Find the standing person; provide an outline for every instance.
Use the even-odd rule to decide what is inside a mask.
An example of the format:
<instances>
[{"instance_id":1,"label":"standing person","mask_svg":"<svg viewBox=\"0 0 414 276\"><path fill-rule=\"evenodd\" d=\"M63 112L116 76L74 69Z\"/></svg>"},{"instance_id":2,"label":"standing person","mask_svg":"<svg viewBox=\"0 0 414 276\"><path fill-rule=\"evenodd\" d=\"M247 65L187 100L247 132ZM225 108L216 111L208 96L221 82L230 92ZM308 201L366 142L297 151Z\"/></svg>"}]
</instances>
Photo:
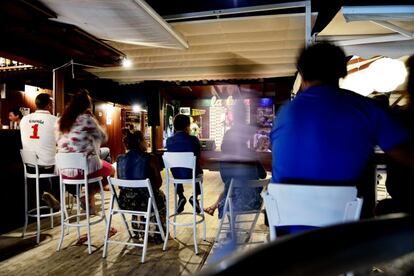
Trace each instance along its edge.
<instances>
[{"instance_id":1,"label":"standing person","mask_svg":"<svg viewBox=\"0 0 414 276\"><path fill-rule=\"evenodd\" d=\"M196 177L203 174L200 164L200 148L201 148L199 140L197 137L190 135L190 119L187 115L179 114L174 117L174 125L175 133L172 137L168 138L166 144L168 152L192 152L196 157ZM184 195L184 189L182 184L176 184L177 194L179 198L176 212L181 213L184 209L184 207L187 201ZM181 179L192 179L192 170L184 168L176 168L171 170L174 178ZM201 192L199 187L200 183L197 183L196 186L195 196L198 197ZM196 212L199 213L201 211L197 197L196 199ZM193 199L194 198L190 197L190 204L193 204Z\"/></svg>"},{"instance_id":2,"label":"standing person","mask_svg":"<svg viewBox=\"0 0 414 276\"><path fill-rule=\"evenodd\" d=\"M60 153L83 153L87 158L89 173L89 177L92 178L100 176L105 178L114 174L114 170L111 164L105 161L100 159L100 155L99 148L107 139L106 133L92 114L92 104L91 99L87 90L82 89L74 95L66 107L62 115L57 124L57 151ZM95 199L94 195L98 192L99 186L95 184L90 185L89 198L90 213L95 214ZM66 178L83 179L84 176L75 169L68 169L61 172ZM74 193L75 191L68 187L69 192ZM82 199L83 205L86 204Z\"/></svg>"},{"instance_id":3,"label":"standing person","mask_svg":"<svg viewBox=\"0 0 414 276\"><path fill-rule=\"evenodd\" d=\"M24 150L30 150L35 152L38 158L39 169L39 173L54 173L55 169L54 167L55 163L56 143L54 133L55 125L58 118L50 113L53 101L48 93L41 93L35 98L36 111L23 117L20 123L20 128L22 144ZM59 201L54 197L59 195L59 187L58 183L52 182L52 190L53 194L45 191L42 193L42 198L52 209L60 209Z\"/></svg>"},{"instance_id":4,"label":"standing person","mask_svg":"<svg viewBox=\"0 0 414 276\"><path fill-rule=\"evenodd\" d=\"M272 179L274 183L289 183L327 185L348 185L357 186L359 194L364 197L363 216L368 217L373 215L374 201L367 202L366 198L373 198L375 184L373 170L371 179L365 176L374 152L376 144L393 159L409 164L414 168L411 153L404 150L404 146L411 136L391 115L372 100L350 91L338 88L339 79L347 75L347 62L344 52L340 48L328 43L318 43L302 50L297 61L297 68L303 79L301 92L280 110L271 133L272 149Z\"/></svg>"},{"instance_id":5,"label":"standing person","mask_svg":"<svg viewBox=\"0 0 414 276\"><path fill-rule=\"evenodd\" d=\"M256 129L246 124L246 107L242 102L238 102L233 106L234 122L231 128L224 135L221 147L222 155L220 165L220 173L224 186L224 190L219 195L215 203L203 210L212 216L218 207L219 213L218 217L222 218L225 201L230 185L231 179L242 180L256 180L266 178L267 174L262 164L255 157L255 152L247 147L248 142L252 139ZM262 199L261 194L262 188L258 188L242 187L244 188L235 187L233 191L233 203L232 207L235 212L240 211L258 210L262 203Z\"/></svg>"},{"instance_id":6,"label":"standing person","mask_svg":"<svg viewBox=\"0 0 414 276\"><path fill-rule=\"evenodd\" d=\"M8 117L10 121L13 125L12 129L19 129L20 127L20 123L23 116L22 112L17 108L13 108L9 113L9 115Z\"/></svg>"},{"instance_id":7,"label":"standing person","mask_svg":"<svg viewBox=\"0 0 414 276\"><path fill-rule=\"evenodd\" d=\"M141 131L136 131L126 135L123 140L127 152L117 157L117 175L119 179L134 180L143 180L148 178L150 181L161 221L165 230L166 216L166 208L165 195L160 189L162 185L162 179L160 173L161 169L157 159L154 155L147 153L147 148L145 139ZM149 195L146 190L133 188L121 188L119 195L119 204L122 209L137 211L146 211L148 202ZM131 223L133 228L143 230L143 224L139 225L135 223ZM162 243L162 238L158 235L153 237L155 243ZM137 222L138 218L134 215L132 219ZM154 217L150 218L155 222Z\"/></svg>"}]
</instances>

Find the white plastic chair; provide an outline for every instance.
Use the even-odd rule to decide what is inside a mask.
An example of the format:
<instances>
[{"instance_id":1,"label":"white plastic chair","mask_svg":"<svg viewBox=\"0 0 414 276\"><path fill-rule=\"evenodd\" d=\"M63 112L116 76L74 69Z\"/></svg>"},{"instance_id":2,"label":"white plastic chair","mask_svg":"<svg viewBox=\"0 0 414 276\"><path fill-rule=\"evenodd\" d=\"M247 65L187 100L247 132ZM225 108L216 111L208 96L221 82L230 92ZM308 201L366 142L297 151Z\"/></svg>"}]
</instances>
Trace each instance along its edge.
<instances>
[{"instance_id":1,"label":"white plastic chair","mask_svg":"<svg viewBox=\"0 0 414 276\"><path fill-rule=\"evenodd\" d=\"M270 239L273 240L277 238L276 229L277 226L286 226L299 225L320 227L347 222L348 221L358 220L360 216L363 200L357 197L357 190L355 187L343 186L325 186L303 185L270 183L267 190L262 192L269 223L270 235Z\"/></svg>"},{"instance_id":2,"label":"white plastic chair","mask_svg":"<svg viewBox=\"0 0 414 276\"><path fill-rule=\"evenodd\" d=\"M108 177L108 182L110 183L111 191L110 209L108 223L106 229L103 253L103 258L105 258L107 254L108 243L113 243L141 247L143 248L141 262L144 263L147 249L148 237L149 233L159 233L164 241L165 236L155 199L149 179L141 180L125 180ZM115 187L126 188L147 189L149 195L147 209L146 211L139 211L125 210L120 208L118 198ZM129 235L130 239L134 238L131 232L144 232L144 240L142 244L138 243L133 243L126 241L110 240L109 233L113 215L120 214L123 222ZM130 228L125 217L126 214L131 215L143 216L147 219L145 223L138 221L130 221L139 224L145 224L145 230L140 230L130 229ZM159 231L149 231L149 224L154 224L158 226ZM151 222L150 219L155 214L156 223ZM115 201L118 207L114 208Z\"/></svg>"},{"instance_id":3,"label":"white plastic chair","mask_svg":"<svg viewBox=\"0 0 414 276\"><path fill-rule=\"evenodd\" d=\"M196 177L195 173L196 165L196 156L191 152L167 152L163 154L163 160L166 171L166 215L167 219L166 228L166 237L164 243L163 250L166 250L168 242L169 230L169 224L173 225L173 237L176 238L176 227L193 227L193 234L195 254L198 254L197 234L197 230L196 228L197 224L203 223L203 240L206 240L206 229L204 209L203 192L202 177ZM174 187L174 213L170 215L169 210L169 193L170 179L173 184L191 185L193 192L193 212L188 212L176 213L177 205L177 198L176 187ZM172 175L170 171L173 168L185 168L192 169L192 179L175 179ZM201 211L199 215L196 212L196 198L195 194L196 188L196 183L199 183L200 187L200 207ZM180 223L176 220L179 215L192 215L194 220L190 223Z\"/></svg>"},{"instance_id":4,"label":"white plastic chair","mask_svg":"<svg viewBox=\"0 0 414 276\"><path fill-rule=\"evenodd\" d=\"M40 219L46 217L50 217L51 224L51 228L53 228L54 221L53 220L53 216L62 213L59 211L54 212L54 210L48 206L40 206L40 200L39 187L40 179L48 178L49 180L54 177L57 177L57 175L52 173L39 173L38 159L35 152L21 149L20 152L23 161L25 182L24 184L25 202L25 222L22 233L23 238L27 230L28 220L29 217L35 217L37 221L37 233L36 242L39 243L40 241L40 230L41 226L40 223ZM35 179L36 199L36 208L28 210L28 189L27 185L28 179ZM40 209L49 209L49 213L44 214L40 214ZM33 168L35 171L35 173L29 173L27 169L28 166Z\"/></svg>"},{"instance_id":5,"label":"white plastic chair","mask_svg":"<svg viewBox=\"0 0 414 276\"><path fill-rule=\"evenodd\" d=\"M224 221L226 217L228 218L229 230L234 240L234 235L237 231L236 225L237 215L246 215L255 214L253 221L239 221L239 223L244 223L251 222L251 226L248 232L248 238L250 239L251 236L256 224L263 207L263 202L258 209L254 210L238 211L234 209L233 203L233 199L238 195L233 193L234 188L247 188L251 189L256 188L261 188L265 189L270 182L270 178L266 179L252 180L237 180L232 178L230 183L224 205L222 218L220 220L218 229L216 234L215 241L218 242L220 234L223 229Z\"/></svg>"},{"instance_id":6,"label":"white plastic chair","mask_svg":"<svg viewBox=\"0 0 414 276\"><path fill-rule=\"evenodd\" d=\"M106 223L106 219L104 205L104 191L102 185L102 177L90 178L88 176L88 165L86 156L82 153L56 153L56 165L59 171L60 183L61 206L61 210L66 210L66 204L64 199L65 189L65 185L76 185L76 192L77 214L69 216L62 213L61 220L61 235L57 249L59 252L63 243L65 226L68 227L77 227L77 237L80 238L80 227L87 227L87 233L88 253L91 254L91 241L90 226L97 223L101 222L103 219ZM91 221L90 217L88 184L98 182L100 187L101 203L101 217L95 221ZM66 169L77 169L83 171L84 179L64 179L61 172ZM80 208L80 194L82 186L84 186L85 196L86 213L81 213ZM80 219L82 216L86 216L86 223L80 223ZM70 223L71 218L76 218L76 223Z\"/></svg>"}]
</instances>

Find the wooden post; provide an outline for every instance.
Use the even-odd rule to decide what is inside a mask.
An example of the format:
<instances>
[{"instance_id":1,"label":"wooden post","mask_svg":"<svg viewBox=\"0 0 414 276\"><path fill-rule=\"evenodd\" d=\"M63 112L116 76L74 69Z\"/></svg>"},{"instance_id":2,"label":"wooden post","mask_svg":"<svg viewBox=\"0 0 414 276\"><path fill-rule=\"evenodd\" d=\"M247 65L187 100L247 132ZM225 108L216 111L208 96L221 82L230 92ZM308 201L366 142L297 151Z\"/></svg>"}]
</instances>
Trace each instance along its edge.
<instances>
[{"instance_id":1,"label":"wooden post","mask_svg":"<svg viewBox=\"0 0 414 276\"><path fill-rule=\"evenodd\" d=\"M64 70L60 70L56 69L58 70L53 70L53 98L54 102L53 107L53 115L60 116L62 115L64 108Z\"/></svg>"}]
</instances>

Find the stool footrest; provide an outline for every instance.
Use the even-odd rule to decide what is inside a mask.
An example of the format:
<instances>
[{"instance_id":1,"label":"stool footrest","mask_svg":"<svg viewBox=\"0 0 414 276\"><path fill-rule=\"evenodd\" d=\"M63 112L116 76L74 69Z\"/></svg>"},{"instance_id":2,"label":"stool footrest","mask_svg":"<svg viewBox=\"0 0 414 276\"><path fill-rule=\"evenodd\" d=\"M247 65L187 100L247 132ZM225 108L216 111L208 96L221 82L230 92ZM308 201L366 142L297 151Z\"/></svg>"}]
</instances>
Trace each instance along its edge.
<instances>
[{"instance_id":1,"label":"stool footrest","mask_svg":"<svg viewBox=\"0 0 414 276\"><path fill-rule=\"evenodd\" d=\"M193 226L194 224L193 222L187 223L180 223L172 221L170 220L173 219L175 217L183 215L189 215L193 216L194 214L190 212L183 212L178 214L176 213L175 213L169 216L168 223L171 225L187 227ZM197 220L196 220L195 224L199 224L203 222L205 219L204 215L202 214L197 214L195 215L201 219Z\"/></svg>"}]
</instances>

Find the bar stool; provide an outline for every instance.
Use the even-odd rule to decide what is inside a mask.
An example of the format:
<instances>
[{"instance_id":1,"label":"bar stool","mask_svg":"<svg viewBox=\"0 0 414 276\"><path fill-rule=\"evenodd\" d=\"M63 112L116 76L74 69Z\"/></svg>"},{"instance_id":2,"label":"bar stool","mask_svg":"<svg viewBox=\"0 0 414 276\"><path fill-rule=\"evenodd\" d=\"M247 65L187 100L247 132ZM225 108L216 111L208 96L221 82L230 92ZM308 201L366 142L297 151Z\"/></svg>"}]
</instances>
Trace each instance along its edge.
<instances>
[{"instance_id":1,"label":"bar stool","mask_svg":"<svg viewBox=\"0 0 414 276\"><path fill-rule=\"evenodd\" d=\"M203 240L206 241L206 228L204 211L203 192L203 188L202 184L203 178L195 176L196 158L192 152L167 152L163 154L163 160L166 171L166 215L167 219L166 226L166 236L164 243L163 250L166 250L168 242L169 230L169 224L173 225L173 238L176 238L176 227L193 227L193 233L195 253L198 254L197 234L197 230L196 228L197 224L203 223ZM177 205L177 196L176 187L174 187L174 213L170 215L169 210L169 196L170 174L170 170L173 168L185 168L192 169L192 179L176 179L171 175L171 179L174 185L175 184L191 185L193 192L193 212L188 212L176 213ZM200 186L200 204L201 214L196 214L196 196L195 194L197 181ZM190 223L179 223L176 221L177 217L183 215L192 215L194 220Z\"/></svg>"},{"instance_id":2,"label":"bar stool","mask_svg":"<svg viewBox=\"0 0 414 276\"><path fill-rule=\"evenodd\" d=\"M39 173L38 159L35 152L26 150L20 150L24 168L24 183L25 205L25 223L23 229L22 236L23 238L27 229L28 221L28 217L35 217L37 221L37 233L36 242L39 243L40 241L40 219L46 217L50 217L51 223L51 228L53 228L54 221L53 220L53 216L61 213L61 211L55 211L48 206L40 206L40 200L39 187L40 179L48 178L51 182L51 178L59 176L52 173ZM28 179L35 179L36 183L35 185L36 189L36 208L28 210L28 189L27 185ZM44 214L40 214L40 210L49 208L49 213ZM26 167L32 167L35 171L35 173L29 173Z\"/></svg>"},{"instance_id":3,"label":"bar stool","mask_svg":"<svg viewBox=\"0 0 414 276\"><path fill-rule=\"evenodd\" d=\"M68 216L68 215L62 214L61 219L61 234L57 249L57 251L60 251L64 238L65 226L70 227L77 227L77 237L80 238L80 227L87 227L88 249L88 253L91 254L91 241L90 226L98 223L104 220L107 224L104 207L104 191L102 185L102 177L88 178L88 165L86 157L83 153L56 153L56 165L59 171L61 199L61 209L66 210L66 204L63 196L65 193L65 185L76 185L76 195L77 211L75 215ZM90 216L88 183L99 183L102 206L101 215L99 219L91 221ZM64 179L61 172L67 169L76 169L82 171L84 176L83 179ZM86 213L80 213L80 194L82 186L84 186L85 194ZM86 216L86 222L81 224L80 220L81 216ZM76 218L76 223L70 223L71 218Z\"/></svg>"}]
</instances>

